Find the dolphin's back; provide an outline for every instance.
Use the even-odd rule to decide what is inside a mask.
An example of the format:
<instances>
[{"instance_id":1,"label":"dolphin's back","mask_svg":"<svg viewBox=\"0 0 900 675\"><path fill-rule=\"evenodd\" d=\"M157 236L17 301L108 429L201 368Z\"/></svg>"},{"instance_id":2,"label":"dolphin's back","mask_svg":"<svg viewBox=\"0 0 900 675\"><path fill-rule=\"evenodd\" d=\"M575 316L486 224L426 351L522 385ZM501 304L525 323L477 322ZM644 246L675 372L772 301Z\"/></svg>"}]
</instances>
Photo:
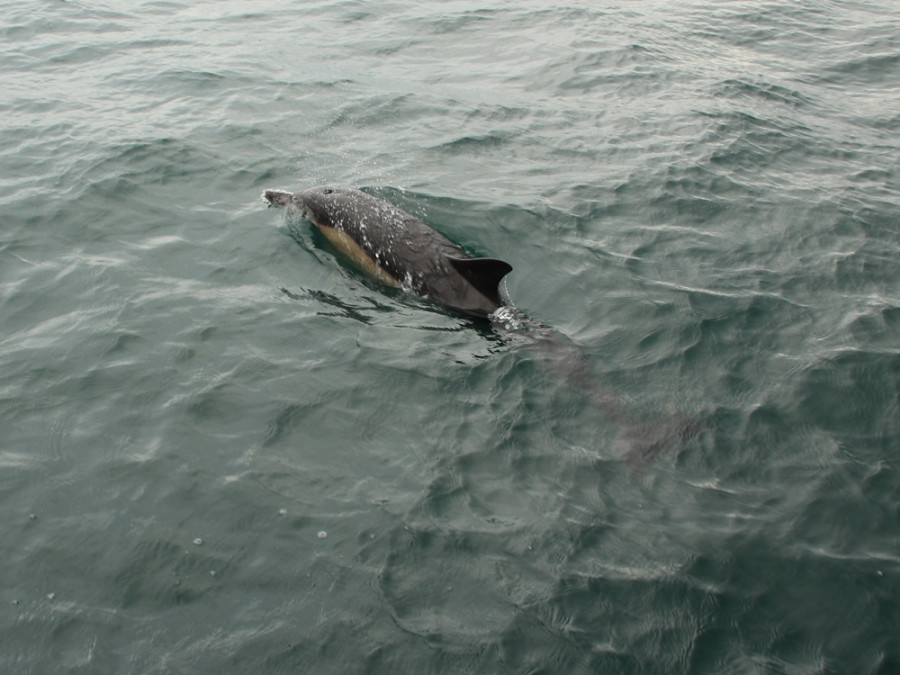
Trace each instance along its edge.
<instances>
[{"instance_id":1,"label":"dolphin's back","mask_svg":"<svg viewBox=\"0 0 900 675\"><path fill-rule=\"evenodd\" d=\"M299 209L331 239L335 232L347 237L379 268L404 287L437 303L465 314L486 317L500 306L499 282L513 268L504 261L488 258L470 258L461 248L420 220L386 201L352 188L318 187L293 195Z\"/></svg>"}]
</instances>

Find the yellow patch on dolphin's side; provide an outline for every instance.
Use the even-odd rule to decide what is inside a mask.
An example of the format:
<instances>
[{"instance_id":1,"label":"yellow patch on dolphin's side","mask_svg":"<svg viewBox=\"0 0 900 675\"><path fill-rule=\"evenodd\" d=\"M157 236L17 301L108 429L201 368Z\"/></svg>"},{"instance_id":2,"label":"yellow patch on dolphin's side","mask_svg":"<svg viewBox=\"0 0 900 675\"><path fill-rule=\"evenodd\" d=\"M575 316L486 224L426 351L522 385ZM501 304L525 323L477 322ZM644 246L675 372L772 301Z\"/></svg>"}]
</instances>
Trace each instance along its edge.
<instances>
[{"instance_id":1,"label":"yellow patch on dolphin's side","mask_svg":"<svg viewBox=\"0 0 900 675\"><path fill-rule=\"evenodd\" d=\"M400 283L371 257L363 249L354 239L344 232L335 228L318 226L323 235L339 250L364 272L370 276L390 286L399 287Z\"/></svg>"}]
</instances>

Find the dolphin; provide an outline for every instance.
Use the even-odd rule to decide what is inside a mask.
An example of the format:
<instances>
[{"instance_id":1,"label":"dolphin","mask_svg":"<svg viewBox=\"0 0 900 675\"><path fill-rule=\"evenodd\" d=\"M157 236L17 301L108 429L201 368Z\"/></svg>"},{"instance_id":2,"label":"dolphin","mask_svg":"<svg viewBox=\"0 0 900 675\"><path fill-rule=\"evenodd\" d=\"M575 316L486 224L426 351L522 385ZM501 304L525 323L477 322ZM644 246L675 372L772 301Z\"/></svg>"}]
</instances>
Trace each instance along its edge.
<instances>
[{"instance_id":1,"label":"dolphin","mask_svg":"<svg viewBox=\"0 0 900 675\"><path fill-rule=\"evenodd\" d=\"M598 386L590 376L586 355L581 347L557 331L520 313L513 306L503 304L498 285L513 268L507 262L493 258L471 258L458 246L418 219L386 201L353 188L321 186L296 193L274 189L266 190L261 197L270 206L283 207L291 214L299 214L314 224L330 242L368 274L391 286L404 288L438 305L472 318L490 320L498 329L526 335L539 352L542 365L564 382L586 393L592 406L619 425L617 445L625 447L620 457L638 474L668 448L683 443L703 431L706 425L682 417L650 423L636 418L624 409L617 397Z\"/></svg>"},{"instance_id":2,"label":"dolphin","mask_svg":"<svg viewBox=\"0 0 900 675\"><path fill-rule=\"evenodd\" d=\"M290 212L298 213L315 225L332 244L370 275L389 285L404 288L436 304L470 317L487 318L502 306L499 284L512 269L511 265L499 259L470 257L458 246L418 219L386 201L353 188L321 186L295 193L278 190L266 190L262 197L268 205L284 207Z\"/></svg>"}]
</instances>

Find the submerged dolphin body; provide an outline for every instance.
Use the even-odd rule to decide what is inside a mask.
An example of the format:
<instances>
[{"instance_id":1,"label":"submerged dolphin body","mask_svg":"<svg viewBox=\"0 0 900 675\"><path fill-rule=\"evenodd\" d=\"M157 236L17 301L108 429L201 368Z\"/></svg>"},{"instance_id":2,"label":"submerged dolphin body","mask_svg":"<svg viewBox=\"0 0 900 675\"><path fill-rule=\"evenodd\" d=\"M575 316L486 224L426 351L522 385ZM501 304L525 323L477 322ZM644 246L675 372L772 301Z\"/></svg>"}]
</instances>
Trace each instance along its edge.
<instances>
[{"instance_id":1,"label":"submerged dolphin body","mask_svg":"<svg viewBox=\"0 0 900 675\"><path fill-rule=\"evenodd\" d=\"M618 443L622 458L638 474L668 448L688 440L706 428L692 420L680 418L651 422L639 420L624 409L616 397L598 386L590 376L586 355L578 345L560 333L502 304L498 284L513 269L507 262L491 258L470 258L462 249L418 219L385 201L355 189L321 186L297 193L266 189L262 198L271 206L285 207L290 213L298 213L316 225L328 240L370 275L392 286L405 288L435 303L470 317L490 319L499 329L527 335L539 353L541 363L562 381L588 394L592 406L619 425Z\"/></svg>"},{"instance_id":2,"label":"submerged dolphin body","mask_svg":"<svg viewBox=\"0 0 900 675\"><path fill-rule=\"evenodd\" d=\"M501 306L499 283L513 269L507 262L491 258L470 258L463 250L420 220L385 201L355 189L321 186L294 194L277 190L264 191L263 198L270 206L281 206L301 214L319 228L330 242L371 275L390 285L403 287L437 304L468 316L486 318Z\"/></svg>"}]
</instances>

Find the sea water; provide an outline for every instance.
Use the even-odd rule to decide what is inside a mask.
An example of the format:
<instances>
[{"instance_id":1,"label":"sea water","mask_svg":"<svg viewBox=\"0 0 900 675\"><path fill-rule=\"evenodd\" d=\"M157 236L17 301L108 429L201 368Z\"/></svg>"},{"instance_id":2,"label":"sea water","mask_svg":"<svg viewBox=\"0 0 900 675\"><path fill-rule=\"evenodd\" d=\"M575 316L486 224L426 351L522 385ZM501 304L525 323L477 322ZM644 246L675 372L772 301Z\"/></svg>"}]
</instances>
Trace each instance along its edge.
<instances>
[{"instance_id":1,"label":"sea water","mask_svg":"<svg viewBox=\"0 0 900 675\"><path fill-rule=\"evenodd\" d=\"M0 427L0 671L11 673L889 673L900 672L900 6L886 0L623 2L243 2L6 0L0 4ZM638 472L623 459L618 424L542 366L539 354L514 333L476 324L365 278L302 222L288 221L258 199L263 188L298 190L327 182L365 188L421 218L473 254L502 258L514 266L505 289L516 308L579 346L589 378L634 417L650 423L680 415L702 421L703 432L671 447Z\"/></svg>"}]
</instances>

